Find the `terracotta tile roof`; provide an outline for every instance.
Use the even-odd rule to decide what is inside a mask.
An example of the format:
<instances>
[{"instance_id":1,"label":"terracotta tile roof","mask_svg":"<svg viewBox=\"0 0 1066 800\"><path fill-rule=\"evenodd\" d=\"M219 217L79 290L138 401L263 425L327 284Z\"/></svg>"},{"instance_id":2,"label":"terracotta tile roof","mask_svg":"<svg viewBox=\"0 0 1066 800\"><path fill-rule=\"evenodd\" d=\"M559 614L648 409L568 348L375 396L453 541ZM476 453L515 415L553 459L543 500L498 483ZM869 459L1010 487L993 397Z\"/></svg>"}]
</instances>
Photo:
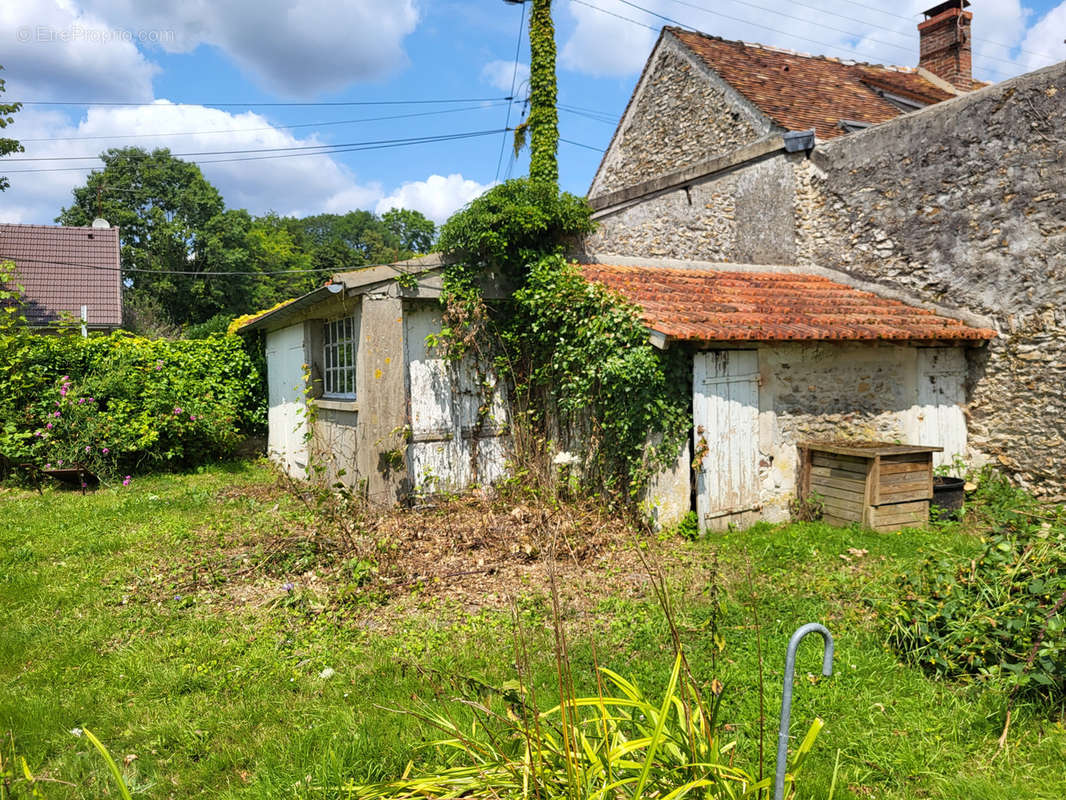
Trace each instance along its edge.
<instances>
[{"instance_id":1,"label":"terracotta tile roof","mask_svg":"<svg viewBox=\"0 0 1066 800\"><path fill-rule=\"evenodd\" d=\"M703 270L585 264L579 267L586 278L607 286L641 308L645 325L670 339L690 341L800 341L843 340L874 341L986 340L997 336L994 330L972 328L957 320L867 292L816 275L775 272Z\"/></svg>"},{"instance_id":2,"label":"terracotta tile roof","mask_svg":"<svg viewBox=\"0 0 1066 800\"><path fill-rule=\"evenodd\" d=\"M26 301L23 310L30 325L45 325L55 322L64 311L79 318L81 306L86 304L89 326L93 328L113 328L121 326L121 281L118 228L101 229L0 223L0 260L10 260L16 263L16 281L24 287Z\"/></svg>"},{"instance_id":3,"label":"terracotta tile roof","mask_svg":"<svg viewBox=\"0 0 1066 800\"><path fill-rule=\"evenodd\" d=\"M902 110L878 94L880 90L928 105L956 96L927 80L914 69L847 62L823 56L812 56L750 43L732 41L671 27L666 29L777 124L788 130L805 130L814 128L819 139L831 139L846 132L840 125L841 119L874 124L900 116Z\"/></svg>"}]
</instances>

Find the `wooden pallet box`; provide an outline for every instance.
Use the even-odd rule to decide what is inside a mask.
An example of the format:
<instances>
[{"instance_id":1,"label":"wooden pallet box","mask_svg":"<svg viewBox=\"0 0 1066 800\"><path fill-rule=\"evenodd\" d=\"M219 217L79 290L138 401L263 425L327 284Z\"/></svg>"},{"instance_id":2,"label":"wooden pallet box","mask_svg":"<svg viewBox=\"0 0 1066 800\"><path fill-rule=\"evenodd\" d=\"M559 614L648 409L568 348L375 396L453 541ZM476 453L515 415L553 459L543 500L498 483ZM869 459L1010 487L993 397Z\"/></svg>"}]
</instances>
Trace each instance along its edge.
<instances>
[{"instance_id":1,"label":"wooden pallet box","mask_svg":"<svg viewBox=\"0 0 1066 800\"><path fill-rule=\"evenodd\" d=\"M858 523L879 531L893 531L908 527L920 527L928 523L930 502L933 496L933 453L943 449L938 447L893 444L880 442L812 442L800 444L800 469L798 493L801 500L817 494L823 505L823 520L839 526Z\"/></svg>"}]
</instances>

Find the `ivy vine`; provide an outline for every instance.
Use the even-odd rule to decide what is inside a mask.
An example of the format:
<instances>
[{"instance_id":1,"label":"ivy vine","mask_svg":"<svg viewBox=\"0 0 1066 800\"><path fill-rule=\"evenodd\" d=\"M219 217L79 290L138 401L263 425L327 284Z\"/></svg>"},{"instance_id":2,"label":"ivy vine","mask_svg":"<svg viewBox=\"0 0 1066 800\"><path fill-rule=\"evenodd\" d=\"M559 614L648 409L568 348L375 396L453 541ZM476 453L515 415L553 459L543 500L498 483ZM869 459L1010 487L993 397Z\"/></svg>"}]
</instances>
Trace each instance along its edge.
<instances>
[{"instance_id":1,"label":"ivy vine","mask_svg":"<svg viewBox=\"0 0 1066 800\"><path fill-rule=\"evenodd\" d=\"M594 230L587 202L531 179L518 179L497 186L450 219L443 227L439 246L450 263L445 276L445 325L436 343L453 359L473 358L509 381L514 393L515 426L528 426L523 441L551 444L521 455L547 459L554 450L575 450L581 457L585 490L633 502L657 470L674 462L689 429L689 367L683 353L653 349L637 308L603 286L585 280L578 267L563 256L565 242ZM504 280L511 290L506 300L486 300L481 287L488 272Z\"/></svg>"}]
</instances>

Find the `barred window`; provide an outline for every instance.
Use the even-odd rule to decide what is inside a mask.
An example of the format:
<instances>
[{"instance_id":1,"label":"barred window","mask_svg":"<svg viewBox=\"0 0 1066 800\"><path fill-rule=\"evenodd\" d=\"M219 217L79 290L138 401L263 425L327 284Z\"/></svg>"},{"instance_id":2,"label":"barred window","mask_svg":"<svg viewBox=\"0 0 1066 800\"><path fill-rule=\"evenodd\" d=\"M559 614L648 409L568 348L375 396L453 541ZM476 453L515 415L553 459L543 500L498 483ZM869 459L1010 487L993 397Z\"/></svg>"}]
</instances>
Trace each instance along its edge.
<instances>
[{"instance_id":1,"label":"barred window","mask_svg":"<svg viewBox=\"0 0 1066 800\"><path fill-rule=\"evenodd\" d=\"M356 361L359 321L354 315L324 323L323 344L323 391L325 397L352 399L356 399Z\"/></svg>"}]
</instances>

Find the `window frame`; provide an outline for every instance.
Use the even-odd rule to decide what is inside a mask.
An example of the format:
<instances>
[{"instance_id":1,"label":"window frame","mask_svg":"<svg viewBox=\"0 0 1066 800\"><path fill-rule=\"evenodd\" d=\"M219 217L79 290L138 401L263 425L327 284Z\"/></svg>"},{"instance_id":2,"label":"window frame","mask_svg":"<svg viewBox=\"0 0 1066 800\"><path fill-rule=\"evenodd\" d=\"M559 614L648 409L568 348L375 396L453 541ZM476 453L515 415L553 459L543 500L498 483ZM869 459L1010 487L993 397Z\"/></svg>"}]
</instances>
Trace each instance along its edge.
<instances>
[{"instance_id":1,"label":"window frame","mask_svg":"<svg viewBox=\"0 0 1066 800\"><path fill-rule=\"evenodd\" d=\"M360 325L360 314L357 312L326 320L322 324L322 399L356 401L358 392L357 368Z\"/></svg>"}]
</instances>

